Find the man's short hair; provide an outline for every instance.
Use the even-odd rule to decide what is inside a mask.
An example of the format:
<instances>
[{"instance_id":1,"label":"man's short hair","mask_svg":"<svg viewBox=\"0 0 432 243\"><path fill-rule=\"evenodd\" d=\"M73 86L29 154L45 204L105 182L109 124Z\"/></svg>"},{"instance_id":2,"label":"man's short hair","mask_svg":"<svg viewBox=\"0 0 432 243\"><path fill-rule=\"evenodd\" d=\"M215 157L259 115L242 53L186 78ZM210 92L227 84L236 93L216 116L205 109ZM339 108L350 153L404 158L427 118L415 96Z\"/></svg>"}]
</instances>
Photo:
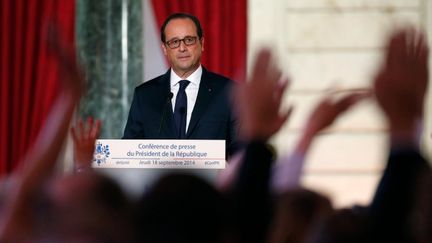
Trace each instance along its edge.
<instances>
[{"instance_id":1,"label":"man's short hair","mask_svg":"<svg viewBox=\"0 0 432 243\"><path fill-rule=\"evenodd\" d=\"M197 33L199 39L201 39L203 35L203 31L199 20L197 17L187 13L175 13L171 15L167 17L167 18L162 25L161 30L161 40L164 44L166 42L165 29L167 25L171 20L176 19L183 19L187 18L191 20L192 20L195 25Z\"/></svg>"}]
</instances>

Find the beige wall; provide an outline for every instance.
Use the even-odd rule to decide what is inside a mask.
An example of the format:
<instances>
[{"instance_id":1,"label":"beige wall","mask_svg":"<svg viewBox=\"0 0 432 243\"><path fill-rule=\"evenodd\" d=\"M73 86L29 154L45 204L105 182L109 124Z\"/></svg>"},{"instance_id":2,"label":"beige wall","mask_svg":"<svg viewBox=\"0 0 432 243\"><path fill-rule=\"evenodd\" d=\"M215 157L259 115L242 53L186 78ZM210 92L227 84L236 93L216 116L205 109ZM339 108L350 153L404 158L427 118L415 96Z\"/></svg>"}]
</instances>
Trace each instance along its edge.
<instances>
[{"instance_id":1,"label":"beige wall","mask_svg":"<svg viewBox=\"0 0 432 243\"><path fill-rule=\"evenodd\" d=\"M273 142L281 153L288 153L293 146L301 129L304 120L319 99L331 88L343 91L354 88L368 88L381 58L384 43L390 31L407 23L431 28L431 5L429 0L254 0L249 0L249 65L257 49L262 46L270 46L277 54L277 58L284 70L292 79L292 84L289 92L286 96L286 104L295 104L295 111L290 120ZM316 189L332 197L337 206L344 206L356 203L364 204L368 203L374 191L386 158L386 139L384 119L372 100L356 106L351 112L342 117L329 131L318 138L308 157L303 182L305 186ZM425 148L430 148L431 121L427 123Z\"/></svg>"}]
</instances>

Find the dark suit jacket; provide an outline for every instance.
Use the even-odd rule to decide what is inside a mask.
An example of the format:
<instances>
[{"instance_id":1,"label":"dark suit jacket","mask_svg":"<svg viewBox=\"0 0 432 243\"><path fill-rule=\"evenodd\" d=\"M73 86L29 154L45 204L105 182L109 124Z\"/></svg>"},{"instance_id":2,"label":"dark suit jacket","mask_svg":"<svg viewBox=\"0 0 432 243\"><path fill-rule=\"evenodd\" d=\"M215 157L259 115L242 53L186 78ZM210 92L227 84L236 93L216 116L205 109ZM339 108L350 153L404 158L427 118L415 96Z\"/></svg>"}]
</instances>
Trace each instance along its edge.
<instances>
[{"instance_id":1,"label":"dark suit jacket","mask_svg":"<svg viewBox=\"0 0 432 243\"><path fill-rule=\"evenodd\" d=\"M220 75L210 72L203 68L201 80L197 98L186 135L187 139L226 139L227 155L231 154L237 150L237 123L235 118L234 118L230 102L230 89L233 84L231 80ZM170 69L165 74L144 83L135 88L134 94L126 126L124 132L123 139L177 139L177 134L173 117L170 90Z\"/></svg>"}]
</instances>

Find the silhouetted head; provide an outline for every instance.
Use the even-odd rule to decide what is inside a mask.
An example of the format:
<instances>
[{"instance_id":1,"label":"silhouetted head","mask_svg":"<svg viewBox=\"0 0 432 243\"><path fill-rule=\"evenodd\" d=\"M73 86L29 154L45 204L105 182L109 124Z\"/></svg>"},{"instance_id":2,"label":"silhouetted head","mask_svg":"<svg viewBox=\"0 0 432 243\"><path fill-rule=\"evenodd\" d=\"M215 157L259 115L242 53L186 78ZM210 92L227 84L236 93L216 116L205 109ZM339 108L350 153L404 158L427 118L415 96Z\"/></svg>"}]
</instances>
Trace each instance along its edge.
<instances>
[{"instance_id":1,"label":"silhouetted head","mask_svg":"<svg viewBox=\"0 0 432 243\"><path fill-rule=\"evenodd\" d=\"M318 234L318 230L333 213L333 209L330 200L326 197L316 192L305 189L297 189L295 190L287 191L276 199L276 211L272 226L270 231L269 240L270 243L304 243L309 242Z\"/></svg>"},{"instance_id":2,"label":"silhouetted head","mask_svg":"<svg viewBox=\"0 0 432 243\"><path fill-rule=\"evenodd\" d=\"M138 222L141 242L148 242L159 243L166 242L174 243L215 242L220 242L223 233L224 207L225 203L218 191L205 181L193 175L171 174L160 179L141 200L139 206Z\"/></svg>"},{"instance_id":3,"label":"silhouetted head","mask_svg":"<svg viewBox=\"0 0 432 243\"><path fill-rule=\"evenodd\" d=\"M56 178L50 181L46 188L44 199L40 203L39 218L42 232L46 231L46 237L52 240L58 241L111 242L116 242L129 241L128 237L133 236L131 214L131 203L118 184L109 177L93 172L88 173L82 173Z\"/></svg>"}]
</instances>

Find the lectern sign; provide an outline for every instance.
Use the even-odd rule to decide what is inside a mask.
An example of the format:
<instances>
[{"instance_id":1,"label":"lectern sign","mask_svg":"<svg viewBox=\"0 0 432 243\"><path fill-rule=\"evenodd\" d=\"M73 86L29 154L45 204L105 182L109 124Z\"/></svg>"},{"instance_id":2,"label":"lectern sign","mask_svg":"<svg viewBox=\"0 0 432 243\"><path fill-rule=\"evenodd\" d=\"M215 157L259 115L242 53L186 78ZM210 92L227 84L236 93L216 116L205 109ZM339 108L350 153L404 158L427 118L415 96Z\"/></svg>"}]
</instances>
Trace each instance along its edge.
<instances>
[{"instance_id":1,"label":"lectern sign","mask_svg":"<svg viewBox=\"0 0 432 243\"><path fill-rule=\"evenodd\" d=\"M96 147L93 162L93 167L98 168L168 168L172 169L176 168L183 169L221 169L225 168L225 140L137 140L115 139L100 139L96 141Z\"/></svg>"}]
</instances>

